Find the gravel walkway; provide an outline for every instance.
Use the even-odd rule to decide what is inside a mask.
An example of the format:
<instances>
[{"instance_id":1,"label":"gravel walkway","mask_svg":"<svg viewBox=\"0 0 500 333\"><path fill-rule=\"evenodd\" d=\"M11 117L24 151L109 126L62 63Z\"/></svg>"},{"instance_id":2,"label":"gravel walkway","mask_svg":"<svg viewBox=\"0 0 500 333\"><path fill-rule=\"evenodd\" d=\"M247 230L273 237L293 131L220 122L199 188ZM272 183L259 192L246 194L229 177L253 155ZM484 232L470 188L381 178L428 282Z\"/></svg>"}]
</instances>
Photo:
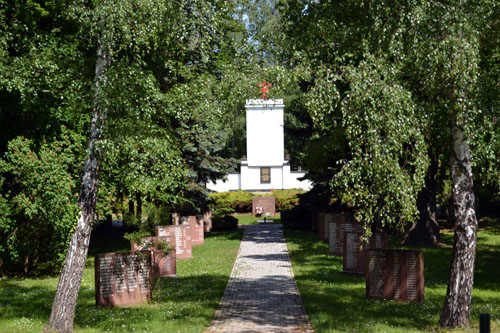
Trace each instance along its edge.
<instances>
[{"instance_id":1,"label":"gravel walkway","mask_svg":"<svg viewBox=\"0 0 500 333\"><path fill-rule=\"evenodd\" d=\"M299 293L296 286L281 225L277 224L243 226L245 231L230 279L214 319L208 332L313 332L308 322Z\"/></svg>"}]
</instances>

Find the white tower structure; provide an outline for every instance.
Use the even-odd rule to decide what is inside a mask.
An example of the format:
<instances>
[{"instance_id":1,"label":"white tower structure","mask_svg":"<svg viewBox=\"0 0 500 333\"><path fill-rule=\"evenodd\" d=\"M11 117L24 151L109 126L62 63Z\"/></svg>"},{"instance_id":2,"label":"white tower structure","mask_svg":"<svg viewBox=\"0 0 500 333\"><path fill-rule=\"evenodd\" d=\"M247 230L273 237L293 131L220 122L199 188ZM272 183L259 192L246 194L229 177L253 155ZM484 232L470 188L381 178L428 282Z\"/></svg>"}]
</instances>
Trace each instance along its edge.
<instances>
[{"instance_id":1,"label":"white tower structure","mask_svg":"<svg viewBox=\"0 0 500 333\"><path fill-rule=\"evenodd\" d=\"M241 161L241 174L232 173L228 175L227 179L207 184L208 189L218 192L244 190L253 192L297 188L309 190L312 184L308 181L301 181L297 179L304 176L305 172L294 172L290 170L289 161L284 158L284 108L283 99L251 99L246 102L247 159Z\"/></svg>"}]
</instances>

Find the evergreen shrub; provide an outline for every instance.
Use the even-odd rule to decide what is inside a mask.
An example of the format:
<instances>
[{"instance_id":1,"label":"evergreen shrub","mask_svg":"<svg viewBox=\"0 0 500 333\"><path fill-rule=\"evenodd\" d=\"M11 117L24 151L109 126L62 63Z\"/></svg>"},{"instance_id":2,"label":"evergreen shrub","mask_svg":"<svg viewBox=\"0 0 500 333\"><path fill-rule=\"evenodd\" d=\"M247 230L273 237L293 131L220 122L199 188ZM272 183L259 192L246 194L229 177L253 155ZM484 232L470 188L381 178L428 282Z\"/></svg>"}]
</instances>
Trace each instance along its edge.
<instances>
[{"instance_id":1,"label":"evergreen shrub","mask_svg":"<svg viewBox=\"0 0 500 333\"><path fill-rule=\"evenodd\" d=\"M255 196L274 196L276 199L276 210L280 212L287 209L291 209L298 204L298 195L305 192L303 190L295 189L290 189L288 190L275 190L268 194L256 194L244 191L226 192L212 193L210 196L213 202L213 210L225 209L232 210L232 212L241 213L250 213L252 210L252 198Z\"/></svg>"}]
</instances>

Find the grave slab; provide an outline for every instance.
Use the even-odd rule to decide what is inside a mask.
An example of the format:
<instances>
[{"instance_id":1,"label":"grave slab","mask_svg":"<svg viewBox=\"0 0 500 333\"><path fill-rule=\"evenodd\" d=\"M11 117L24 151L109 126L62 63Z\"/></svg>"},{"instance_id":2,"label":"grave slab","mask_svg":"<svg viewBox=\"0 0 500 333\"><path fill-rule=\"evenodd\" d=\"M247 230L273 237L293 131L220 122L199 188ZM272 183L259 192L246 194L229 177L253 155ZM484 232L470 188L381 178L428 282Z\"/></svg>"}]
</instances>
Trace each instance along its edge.
<instances>
[{"instance_id":1,"label":"grave slab","mask_svg":"<svg viewBox=\"0 0 500 333\"><path fill-rule=\"evenodd\" d=\"M269 215L274 216L276 212L275 209L275 197L270 196L268 197L258 197L256 196L252 198L252 214L256 216L256 207L262 207L263 212L262 215L265 216L267 212Z\"/></svg>"},{"instance_id":2,"label":"grave slab","mask_svg":"<svg viewBox=\"0 0 500 333\"><path fill-rule=\"evenodd\" d=\"M126 252L98 254L95 258L95 297L97 306L107 306L111 307L128 306L143 303L151 299L151 287L152 283L151 264L151 251L142 251L140 252Z\"/></svg>"},{"instance_id":3,"label":"grave slab","mask_svg":"<svg viewBox=\"0 0 500 333\"><path fill-rule=\"evenodd\" d=\"M365 275L369 249L388 248L388 235L385 233L373 233L368 242L362 242L361 240L362 232L345 232L343 246L344 244L343 255L343 273ZM360 248L362 244L364 248Z\"/></svg>"},{"instance_id":4,"label":"grave slab","mask_svg":"<svg viewBox=\"0 0 500 333\"><path fill-rule=\"evenodd\" d=\"M369 299L380 299L424 302L424 267L423 252L416 250L373 249L368 251L368 262L366 274L366 297Z\"/></svg>"},{"instance_id":5,"label":"grave slab","mask_svg":"<svg viewBox=\"0 0 500 333\"><path fill-rule=\"evenodd\" d=\"M158 237L169 236L173 243L175 247L176 257L177 260L185 259L189 259L193 257L192 254L191 231L191 226L187 224L183 225L157 226L156 232Z\"/></svg>"},{"instance_id":6,"label":"grave slab","mask_svg":"<svg viewBox=\"0 0 500 333\"><path fill-rule=\"evenodd\" d=\"M333 221L328 223L328 232L329 254L338 255L342 255L344 248L344 242L345 232L362 232L362 228L361 224L351 219L351 214L347 213L335 213L330 215Z\"/></svg>"}]
</instances>

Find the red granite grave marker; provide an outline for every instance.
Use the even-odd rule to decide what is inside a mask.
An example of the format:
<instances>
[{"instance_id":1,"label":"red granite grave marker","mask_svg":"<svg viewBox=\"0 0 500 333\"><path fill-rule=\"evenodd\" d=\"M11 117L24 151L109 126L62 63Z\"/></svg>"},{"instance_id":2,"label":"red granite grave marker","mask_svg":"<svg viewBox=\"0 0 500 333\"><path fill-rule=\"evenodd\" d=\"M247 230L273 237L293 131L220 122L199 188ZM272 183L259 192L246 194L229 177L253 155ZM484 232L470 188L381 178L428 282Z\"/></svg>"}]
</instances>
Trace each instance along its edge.
<instances>
[{"instance_id":1,"label":"red granite grave marker","mask_svg":"<svg viewBox=\"0 0 500 333\"><path fill-rule=\"evenodd\" d=\"M363 243L363 248L360 247L362 243L360 239L363 233L361 232L345 232L343 246L344 246L343 253L343 273L347 273L365 275L367 262L368 249L387 248L388 244L388 235L385 233L374 233L370 238L368 243Z\"/></svg>"},{"instance_id":2,"label":"red granite grave marker","mask_svg":"<svg viewBox=\"0 0 500 333\"><path fill-rule=\"evenodd\" d=\"M187 224L190 225L191 229L191 241L192 245L199 245L204 244L204 230L203 219L200 215L200 217L196 216L187 216L185 220L184 218L183 224Z\"/></svg>"},{"instance_id":3,"label":"red granite grave marker","mask_svg":"<svg viewBox=\"0 0 500 333\"><path fill-rule=\"evenodd\" d=\"M424 269L423 252L415 250L373 249L368 251L368 262L366 274L366 297L372 299L382 299L424 302Z\"/></svg>"},{"instance_id":4,"label":"red granite grave marker","mask_svg":"<svg viewBox=\"0 0 500 333\"><path fill-rule=\"evenodd\" d=\"M345 232L362 232L362 228L361 224L351 219L351 215L348 213L332 213L331 216L332 222L328 222L328 230L329 250L329 254L339 255L343 255L344 243L344 237Z\"/></svg>"},{"instance_id":5,"label":"red granite grave marker","mask_svg":"<svg viewBox=\"0 0 500 333\"><path fill-rule=\"evenodd\" d=\"M175 244L171 239L171 235L165 236L158 236L146 237L141 239L141 244L131 243L131 251L151 251L153 260L152 263L152 270L155 278L156 277L164 278L169 277L176 277L176 261ZM164 255L159 251L154 249L154 244L159 241L159 240L168 243L172 250L168 255Z\"/></svg>"},{"instance_id":6,"label":"red granite grave marker","mask_svg":"<svg viewBox=\"0 0 500 333\"><path fill-rule=\"evenodd\" d=\"M95 297L97 306L108 306L112 307L119 306L126 306L138 304L145 302L151 299L151 286L152 282L151 265L151 251L142 251L140 252L129 252L98 254L95 258Z\"/></svg>"},{"instance_id":7,"label":"red granite grave marker","mask_svg":"<svg viewBox=\"0 0 500 333\"><path fill-rule=\"evenodd\" d=\"M263 211L262 215L264 216L267 214L274 216L275 214L275 197L269 196L271 197L258 197L256 196L252 198L252 214L255 215L257 214L257 207L261 207Z\"/></svg>"},{"instance_id":8,"label":"red granite grave marker","mask_svg":"<svg viewBox=\"0 0 500 333\"><path fill-rule=\"evenodd\" d=\"M157 237L165 236L169 235L175 247L176 259L187 259L192 258L191 228L191 227L188 223L183 225L157 226Z\"/></svg>"}]
</instances>

